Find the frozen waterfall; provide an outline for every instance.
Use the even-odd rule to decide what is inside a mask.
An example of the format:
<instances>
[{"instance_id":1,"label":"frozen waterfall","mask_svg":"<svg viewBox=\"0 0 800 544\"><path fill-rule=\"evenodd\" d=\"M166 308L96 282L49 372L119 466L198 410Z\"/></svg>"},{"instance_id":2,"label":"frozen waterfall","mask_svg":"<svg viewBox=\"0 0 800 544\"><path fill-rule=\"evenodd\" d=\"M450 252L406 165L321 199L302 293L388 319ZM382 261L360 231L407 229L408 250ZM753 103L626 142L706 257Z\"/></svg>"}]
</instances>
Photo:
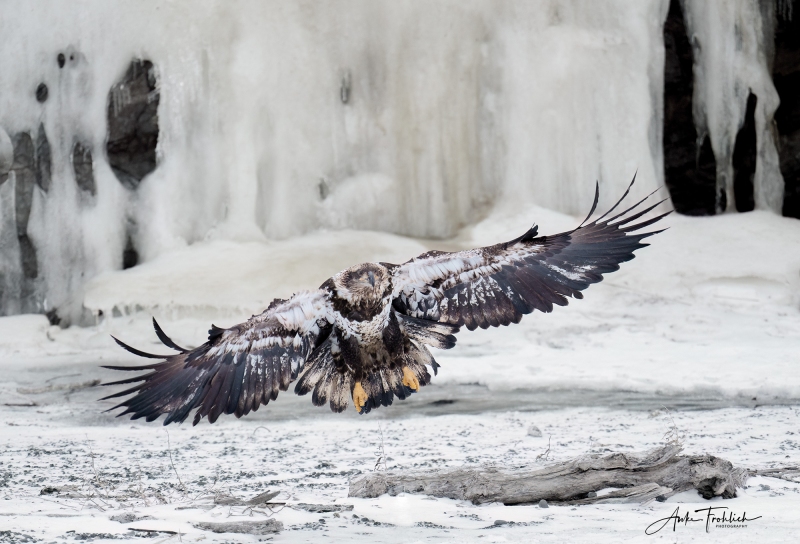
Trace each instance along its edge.
<instances>
[{"instance_id":1,"label":"frozen waterfall","mask_svg":"<svg viewBox=\"0 0 800 544\"><path fill-rule=\"evenodd\" d=\"M663 186L664 26L669 0L505 2L487 0L420 2L345 0L324 3L239 1L178 2L81 0L76 2L8 0L0 20L0 167L14 141L13 166L0 187L0 314L55 311L65 322L87 320L82 288L91 277L204 240L247 241L287 238L320 229L376 230L418 237L446 238L495 209L521 210L532 203L577 216L586 211L596 179L601 182L601 207L619 196L638 170L637 196ZM742 123L749 90L757 94L758 165L754 179L757 206L776 209L782 180L769 127L778 101L767 66L761 15L754 0L711 4L688 0L683 7L699 49L696 121L711 137L721 179L731 177L732 138ZM136 182L123 180L107 154L108 112L130 104L125 76L139 69L156 85L141 98L157 106L156 169ZM719 74L720 58L736 58Z\"/></svg>"}]
</instances>

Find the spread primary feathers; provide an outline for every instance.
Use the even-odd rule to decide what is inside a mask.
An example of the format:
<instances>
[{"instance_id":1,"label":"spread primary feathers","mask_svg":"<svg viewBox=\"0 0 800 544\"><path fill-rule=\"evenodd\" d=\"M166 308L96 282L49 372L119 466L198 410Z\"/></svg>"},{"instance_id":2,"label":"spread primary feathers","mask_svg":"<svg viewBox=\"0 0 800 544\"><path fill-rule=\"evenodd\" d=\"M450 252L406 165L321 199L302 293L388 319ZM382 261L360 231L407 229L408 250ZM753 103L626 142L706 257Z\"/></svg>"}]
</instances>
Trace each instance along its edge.
<instances>
[{"instance_id":1,"label":"spread primary feathers","mask_svg":"<svg viewBox=\"0 0 800 544\"><path fill-rule=\"evenodd\" d=\"M275 299L264 312L228 329L210 328L208 342L192 350L179 347L153 321L158 338L177 354L158 355L142 352L115 339L122 347L137 355L161 361L141 366L107 367L118 370L147 370L151 372L104 385L133 383L137 385L105 398L134 395L113 408L125 407L122 413L152 421L165 414L164 424L184 421L194 409L194 425L206 416L212 424L222 413L242 416L275 398L297 380L295 392L301 396L311 392L313 405L329 404L335 413L345 410L351 399L360 414L392 403L394 396L403 399L431 381L427 366L436 374L439 367L426 346L447 349L454 347L460 326L471 330L518 323L522 316L536 310L549 313L555 305L566 306L569 297L582 298L581 291L635 256L633 251L647 245L641 240L658 232L637 232L668 214L633 223L660 203L640 209L645 199L613 217L606 218L627 196L630 186L618 203L599 219L587 222L597 207L598 191L587 219L575 230L551 236L537 236L537 226L510 242L452 253L430 251L403 264L363 263L339 272L315 290L298 293L286 300Z\"/></svg>"}]
</instances>

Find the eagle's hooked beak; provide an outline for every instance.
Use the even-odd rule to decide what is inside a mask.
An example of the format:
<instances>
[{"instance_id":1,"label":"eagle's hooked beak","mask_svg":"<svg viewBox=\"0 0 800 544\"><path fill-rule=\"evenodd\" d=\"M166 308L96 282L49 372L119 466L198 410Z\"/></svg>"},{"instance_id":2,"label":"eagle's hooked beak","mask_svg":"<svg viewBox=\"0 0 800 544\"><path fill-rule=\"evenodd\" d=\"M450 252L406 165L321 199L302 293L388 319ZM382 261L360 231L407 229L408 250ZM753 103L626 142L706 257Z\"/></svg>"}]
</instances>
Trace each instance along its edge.
<instances>
[{"instance_id":1,"label":"eagle's hooked beak","mask_svg":"<svg viewBox=\"0 0 800 544\"><path fill-rule=\"evenodd\" d=\"M371 271L369 271L368 274L368 278L371 285L373 288L375 285L375 280L374 273Z\"/></svg>"}]
</instances>

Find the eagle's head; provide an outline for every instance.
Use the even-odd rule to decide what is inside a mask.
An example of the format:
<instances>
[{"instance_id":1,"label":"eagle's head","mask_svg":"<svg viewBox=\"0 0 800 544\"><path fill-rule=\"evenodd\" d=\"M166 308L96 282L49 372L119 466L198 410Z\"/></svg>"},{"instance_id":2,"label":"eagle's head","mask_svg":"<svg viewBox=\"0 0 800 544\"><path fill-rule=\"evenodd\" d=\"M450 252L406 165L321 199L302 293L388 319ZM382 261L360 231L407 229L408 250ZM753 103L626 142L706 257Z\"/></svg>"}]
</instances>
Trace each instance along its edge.
<instances>
[{"instance_id":1,"label":"eagle's head","mask_svg":"<svg viewBox=\"0 0 800 544\"><path fill-rule=\"evenodd\" d=\"M386 267L377 263L364 263L342 271L333 278L338 295L352 303L360 305L377 305L384 297L390 289L390 276Z\"/></svg>"}]
</instances>

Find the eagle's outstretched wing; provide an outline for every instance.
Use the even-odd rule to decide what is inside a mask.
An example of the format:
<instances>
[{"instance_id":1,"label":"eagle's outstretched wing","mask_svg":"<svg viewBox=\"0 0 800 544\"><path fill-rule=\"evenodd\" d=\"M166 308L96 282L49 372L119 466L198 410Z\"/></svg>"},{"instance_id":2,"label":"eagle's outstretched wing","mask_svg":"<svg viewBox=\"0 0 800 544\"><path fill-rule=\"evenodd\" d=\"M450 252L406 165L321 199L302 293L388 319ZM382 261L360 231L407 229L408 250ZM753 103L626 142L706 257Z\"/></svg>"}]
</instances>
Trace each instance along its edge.
<instances>
[{"instance_id":1,"label":"eagle's outstretched wing","mask_svg":"<svg viewBox=\"0 0 800 544\"><path fill-rule=\"evenodd\" d=\"M606 218L625 198L630 190L630 186L621 199L605 215L587 224L597 205L598 189L590 213L581 225L574 230L550 236L538 236L535 225L522 236L507 243L452 253L431 251L393 268L394 306L397 311L414 317L466 327L470 330L519 322L522 316L536 310L551 312L554 305L566 306L568 297L582 298L581 290L602 280L604 274L617 270L620 263L633 259L633 251L647 245L641 240L660 231L641 233L635 232L656 222L670 212L640 222L633 223L662 202L640 209L649 196L617 215Z\"/></svg>"},{"instance_id":2,"label":"eagle's outstretched wing","mask_svg":"<svg viewBox=\"0 0 800 544\"><path fill-rule=\"evenodd\" d=\"M132 413L132 419L144 418L151 421L166 413L164 424L184 421L192 410L197 408L193 422L195 426L205 415L212 424L223 413L241 416L276 398L280 390L285 391L295 379L333 321L328 295L324 291L300 292L287 300L276 299L267 310L243 323L227 329L211 327L208 342L193 350L181 348L166 336L154 320L157 335L165 345L180 352L173 355L154 355L129 347L115 338L120 346L137 355L164 361L142 366L106 366L116 370L152 370L147 374L103 385L142 382L131 388L100 400L136 394L113 408L127 407L119 416Z\"/></svg>"}]
</instances>

